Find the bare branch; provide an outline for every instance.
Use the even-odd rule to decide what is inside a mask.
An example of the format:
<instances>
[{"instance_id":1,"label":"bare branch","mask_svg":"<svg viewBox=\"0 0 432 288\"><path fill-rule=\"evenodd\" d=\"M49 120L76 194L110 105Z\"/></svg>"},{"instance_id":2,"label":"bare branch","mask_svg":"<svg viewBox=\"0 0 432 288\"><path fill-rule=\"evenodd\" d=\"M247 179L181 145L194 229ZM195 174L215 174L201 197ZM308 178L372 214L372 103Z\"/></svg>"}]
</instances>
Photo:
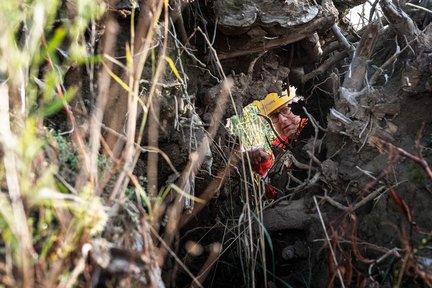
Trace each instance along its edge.
<instances>
[{"instance_id":1,"label":"bare branch","mask_svg":"<svg viewBox=\"0 0 432 288\"><path fill-rule=\"evenodd\" d=\"M414 22L401 8L399 4L395 5L392 1L388 0L380 0L380 5L383 12L390 24L399 36L406 36L410 40L415 36L419 35L420 31L417 26Z\"/></svg>"},{"instance_id":2,"label":"bare branch","mask_svg":"<svg viewBox=\"0 0 432 288\"><path fill-rule=\"evenodd\" d=\"M340 29L336 24L333 24L331 28L333 32L336 36L341 42L345 48L349 51L355 51L355 49L354 47L343 34Z\"/></svg>"}]
</instances>

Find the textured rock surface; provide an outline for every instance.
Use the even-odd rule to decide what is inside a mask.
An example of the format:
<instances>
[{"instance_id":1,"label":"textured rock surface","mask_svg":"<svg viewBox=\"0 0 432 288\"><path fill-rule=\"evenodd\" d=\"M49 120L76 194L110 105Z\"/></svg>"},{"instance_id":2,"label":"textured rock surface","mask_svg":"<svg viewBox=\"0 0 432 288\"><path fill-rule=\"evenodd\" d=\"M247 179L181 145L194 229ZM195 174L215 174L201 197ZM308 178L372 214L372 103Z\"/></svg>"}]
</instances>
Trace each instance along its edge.
<instances>
[{"instance_id":1,"label":"textured rock surface","mask_svg":"<svg viewBox=\"0 0 432 288\"><path fill-rule=\"evenodd\" d=\"M319 7L311 3L313 1L305 1L289 0L283 1L279 0L275 1L269 0L245 0L243 1L219 0L215 1L216 15L218 18L218 25L227 29L231 28L233 33L242 33L242 29L232 29L234 27L245 28L249 28L253 25L267 27L276 25L285 28L306 23L310 21L318 15Z\"/></svg>"}]
</instances>

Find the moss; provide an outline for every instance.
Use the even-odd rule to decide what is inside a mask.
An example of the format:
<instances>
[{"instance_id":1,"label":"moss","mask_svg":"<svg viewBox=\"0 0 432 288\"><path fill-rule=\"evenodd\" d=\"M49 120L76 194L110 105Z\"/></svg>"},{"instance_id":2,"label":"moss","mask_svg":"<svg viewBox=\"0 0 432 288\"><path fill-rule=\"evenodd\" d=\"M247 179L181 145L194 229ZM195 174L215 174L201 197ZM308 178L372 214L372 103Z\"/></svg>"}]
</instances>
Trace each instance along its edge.
<instances>
[{"instance_id":1,"label":"moss","mask_svg":"<svg viewBox=\"0 0 432 288\"><path fill-rule=\"evenodd\" d=\"M224 6L232 10L236 11L240 11L242 9L243 5L243 1L239 0L224 0L223 3Z\"/></svg>"},{"instance_id":2,"label":"moss","mask_svg":"<svg viewBox=\"0 0 432 288\"><path fill-rule=\"evenodd\" d=\"M419 165L415 163L411 163L409 167L408 168L408 180L412 183L418 185L423 185L426 183L427 177L426 173L425 172Z\"/></svg>"},{"instance_id":3,"label":"moss","mask_svg":"<svg viewBox=\"0 0 432 288\"><path fill-rule=\"evenodd\" d=\"M78 166L78 161L79 163L77 152L68 138L56 132L53 132L53 135L57 143L59 152L58 159L59 161L61 166L63 165L67 168L73 171L76 171Z\"/></svg>"}]
</instances>

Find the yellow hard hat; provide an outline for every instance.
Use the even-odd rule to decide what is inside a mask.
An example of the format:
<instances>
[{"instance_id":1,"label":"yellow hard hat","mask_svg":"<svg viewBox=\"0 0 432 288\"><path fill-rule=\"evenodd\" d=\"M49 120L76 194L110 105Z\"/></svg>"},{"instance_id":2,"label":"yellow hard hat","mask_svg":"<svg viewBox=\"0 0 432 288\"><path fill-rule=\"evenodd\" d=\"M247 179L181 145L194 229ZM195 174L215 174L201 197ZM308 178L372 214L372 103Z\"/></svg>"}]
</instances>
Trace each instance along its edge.
<instances>
[{"instance_id":1,"label":"yellow hard hat","mask_svg":"<svg viewBox=\"0 0 432 288\"><path fill-rule=\"evenodd\" d=\"M289 88L289 94L287 90L283 91L281 96L278 95L278 93L270 93L262 100L257 102L256 104L261 114L263 114L267 116L280 107L285 104L293 100L296 95L296 88L295 88L291 86Z\"/></svg>"}]
</instances>

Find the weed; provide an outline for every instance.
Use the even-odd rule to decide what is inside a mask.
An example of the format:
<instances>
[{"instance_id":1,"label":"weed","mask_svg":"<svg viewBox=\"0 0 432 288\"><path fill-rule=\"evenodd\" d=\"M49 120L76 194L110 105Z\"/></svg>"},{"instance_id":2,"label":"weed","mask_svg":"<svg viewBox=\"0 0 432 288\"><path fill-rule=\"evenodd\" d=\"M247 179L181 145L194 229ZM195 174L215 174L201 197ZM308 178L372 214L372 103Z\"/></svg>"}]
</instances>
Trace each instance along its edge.
<instances>
[{"instance_id":1,"label":"weed","mask_svg":"<svg viewBox=\"0 0 432 288\"><path fill-rule=\"evenodd\" d=\"M270 148L269 141L272 141L274 137L273 133L268 125L265 120L258 116L258 109L254 102L244 108L240 115L236 115L230 118L232 132L240 137L241 142L246 150L247 150L255 146L264 146L268 151Z\"/></svg>"}]
</instances>

